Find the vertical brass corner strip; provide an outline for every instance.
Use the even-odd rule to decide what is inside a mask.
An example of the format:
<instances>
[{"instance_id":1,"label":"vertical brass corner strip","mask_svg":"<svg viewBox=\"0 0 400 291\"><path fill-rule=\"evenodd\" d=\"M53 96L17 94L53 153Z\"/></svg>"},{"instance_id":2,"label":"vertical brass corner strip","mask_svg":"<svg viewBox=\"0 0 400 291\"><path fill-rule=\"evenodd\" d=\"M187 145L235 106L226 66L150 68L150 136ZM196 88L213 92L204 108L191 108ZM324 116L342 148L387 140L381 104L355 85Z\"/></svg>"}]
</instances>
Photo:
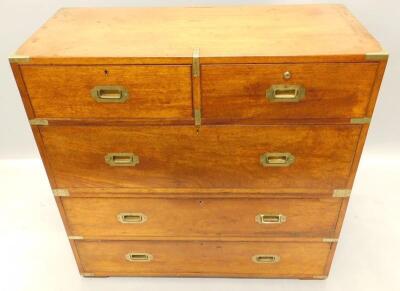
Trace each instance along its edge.
<instances>
[{"instance_id":1,"label":"vertical brass corner strip","mask_svg":"<svg viewBox=\"0 0 400 291\"><path fill-rule=\"evenodd\" d=\"M192 74L193 102L194 117L195 125L198 129L199 128L201 124L201 98L200 71L200 50L201 49L197 48L193 50L192 70Z\"/></svg>"}]
</instances>

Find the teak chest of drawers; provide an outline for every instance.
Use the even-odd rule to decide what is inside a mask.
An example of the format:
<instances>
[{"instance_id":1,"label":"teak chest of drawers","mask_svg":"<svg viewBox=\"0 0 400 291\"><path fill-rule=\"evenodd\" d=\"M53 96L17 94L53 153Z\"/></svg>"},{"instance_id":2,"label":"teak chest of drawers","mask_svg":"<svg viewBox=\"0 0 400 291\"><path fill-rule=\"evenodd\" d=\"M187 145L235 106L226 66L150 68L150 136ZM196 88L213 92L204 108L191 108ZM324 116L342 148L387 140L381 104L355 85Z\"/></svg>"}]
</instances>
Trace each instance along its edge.
<instances>
[{"instance_id":1,"label":"teak chest of drawers","mask_svg":"<svg viewBox=\"0 0 400 291\"><path fill-rule=\"evenodd\" d=\"M300 5L288 6L154 8L137 8L62 9L25 43L10 60L17 84L59 208L81 274L85 276L204 276L313 278L322 279L328 275L370 121L387 61L387 55L380 46L342 5Z\"/></svg>"}]
</instances>

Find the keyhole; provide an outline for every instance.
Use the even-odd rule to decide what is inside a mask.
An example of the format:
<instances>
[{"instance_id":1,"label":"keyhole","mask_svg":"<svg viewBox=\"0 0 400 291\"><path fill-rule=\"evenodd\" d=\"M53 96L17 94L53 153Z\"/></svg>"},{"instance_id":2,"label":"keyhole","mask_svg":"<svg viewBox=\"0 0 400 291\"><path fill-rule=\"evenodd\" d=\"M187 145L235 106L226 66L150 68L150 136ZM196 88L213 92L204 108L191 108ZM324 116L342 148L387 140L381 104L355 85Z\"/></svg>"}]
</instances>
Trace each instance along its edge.
<instances>
[{"instance_id":1,"label":"keyhole","mask_svg":"<svg viewBox=\"0 0 400 291\"><path fill-rule=\"evenodd\" d=\"M104 71L105 76L108 76L109 72L106 68Z\"/></svg>"}]
</instances>

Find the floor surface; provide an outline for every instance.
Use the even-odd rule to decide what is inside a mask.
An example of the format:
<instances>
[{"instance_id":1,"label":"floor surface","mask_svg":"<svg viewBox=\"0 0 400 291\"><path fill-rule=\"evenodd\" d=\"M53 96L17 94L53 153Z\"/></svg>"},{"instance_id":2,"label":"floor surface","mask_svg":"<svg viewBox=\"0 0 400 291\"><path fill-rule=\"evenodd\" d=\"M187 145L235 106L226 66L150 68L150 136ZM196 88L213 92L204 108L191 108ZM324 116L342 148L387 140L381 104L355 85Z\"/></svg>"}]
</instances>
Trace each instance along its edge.
<instances>
[{"instance_id":1,"label":"floor surface","mask_svg":"<svg viewBox=\"0 0 400 291\"><path fill-rule=\"evenodd\" d=\"M301 291L328 290L337 291L400 290L400 196L399 192L400 168L400 156L396 158L390 155L386 158L370 155L363 156L329 278L319 281L270 279L176 278L82 278L79 274L40 160L0 160L0 275L0 290L9 291L20 290L39 291L82 291L139 290L143 291L160 290L220 291L224 290L235 291L242 290L251 291L261 290L265 291L292 290Z\"/></svg>"}]
</instances>

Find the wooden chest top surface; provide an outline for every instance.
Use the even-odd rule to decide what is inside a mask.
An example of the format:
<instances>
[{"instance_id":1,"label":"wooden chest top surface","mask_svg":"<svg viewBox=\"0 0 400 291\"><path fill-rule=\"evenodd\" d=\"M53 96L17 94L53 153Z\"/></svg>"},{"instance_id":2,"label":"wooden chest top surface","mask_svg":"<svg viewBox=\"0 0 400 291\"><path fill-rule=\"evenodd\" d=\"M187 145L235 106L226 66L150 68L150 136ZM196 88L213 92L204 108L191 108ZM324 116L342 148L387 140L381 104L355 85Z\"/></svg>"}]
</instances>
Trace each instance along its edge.
<instances>
[{"instance_id":1,"label":"wooden chest top surface","mask_svg":"<svg viewBox=\"0 0 400 291\"><path fill-rule=\"evenodd\" d=\"M200 48L203 62L213 62L213 58L224 58L291 57L307 57L327 59L342 56L354 57L382 51L380 45L342 5L288 5L284 6L246 6L155 8L67 8L61 9L18 50L16 54L38 59L54 58L66 62L65 58L81 59L90 58L106 58L110 61L114 58L151 58L153 62L176 63L190 63L194 48Z\"/></svg>"}]
</instances>

